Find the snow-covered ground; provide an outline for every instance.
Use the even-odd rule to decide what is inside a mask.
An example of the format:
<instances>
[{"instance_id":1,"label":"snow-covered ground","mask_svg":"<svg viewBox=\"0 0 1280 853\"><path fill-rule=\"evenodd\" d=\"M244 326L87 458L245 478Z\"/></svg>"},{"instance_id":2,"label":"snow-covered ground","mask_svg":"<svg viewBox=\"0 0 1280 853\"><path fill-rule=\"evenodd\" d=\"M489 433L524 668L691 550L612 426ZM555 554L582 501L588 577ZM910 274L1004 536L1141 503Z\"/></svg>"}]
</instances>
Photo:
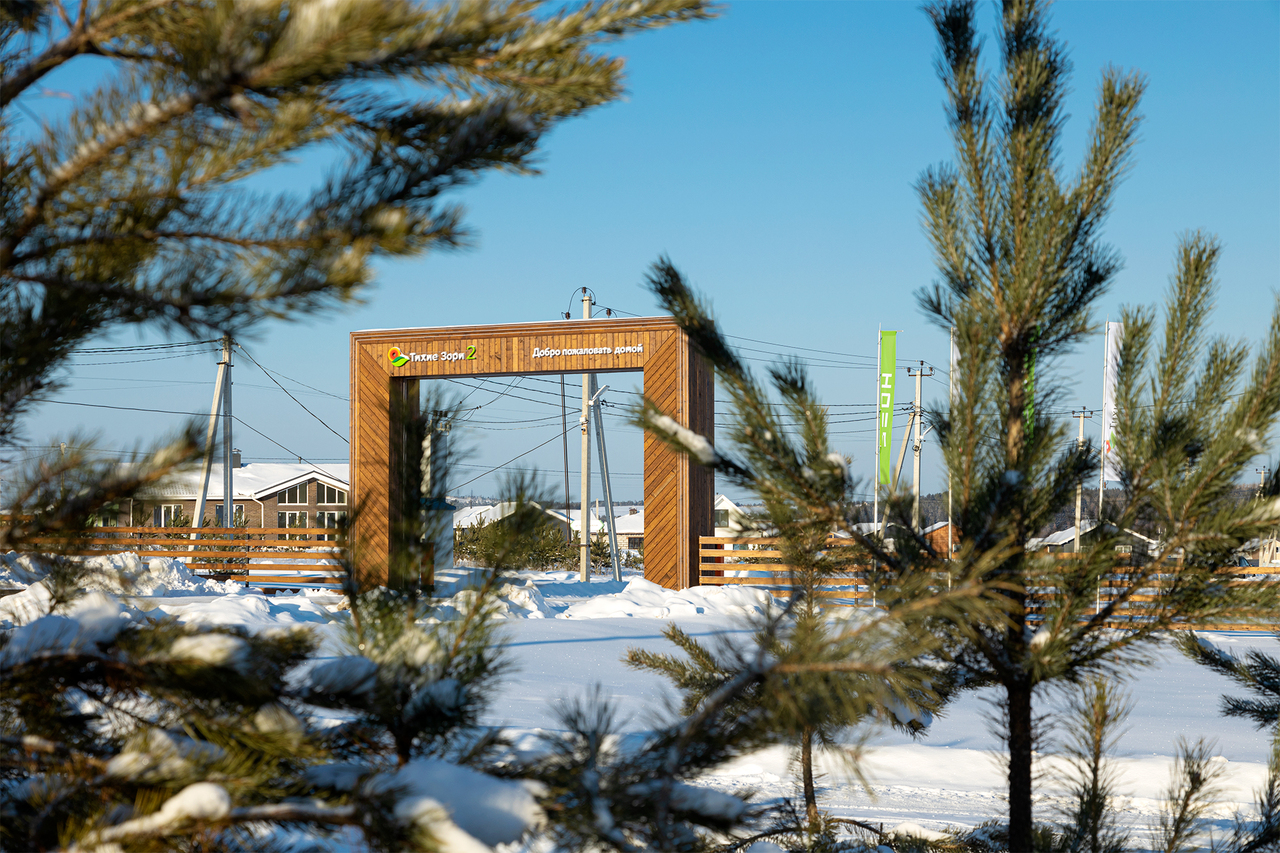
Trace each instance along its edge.
<instances>
[{"instance_id":1,"label":"snow-covered ground","mask_svg":"<svg viewBox=\"0 0 1280 853\"><path fill-rule=\"evenodd\" d=\"M518 741L557 727L555 701L583 695L598 685L617 705L626 731L645 731L672 695L660 677L628 669L620 660L629 647L664 648L663 627L674 621L693 636L749 639L742 618L766 606L766 594L746 588L703 588L674 593L630 574L621 582L599 579L581 585L571 573L520 573L501 589L511 668L484 722L506 728ZM973 825L1001 814L1002 773L997 758L998 741L990 726L992 692L971 692L952 704L920 740L886 730L874 735L861 765L872 789L853 781L839 762L829 759L822 764L821 801L833 814L893 826L909 821L930 829ZM1165 648L1152 667L1132 670L1127 686L1136 702L1117 756L1123 811L1140 834L1154 821L1179 739L1212 738L1226 770L1222 825L1236 808L1247 809L1264 777L1269 737L1243 721L1219 716L1219 695L1231 689L1225 681ZM333 634L343 616L336 593L315 591L266 596L236 584L220 584L193 578L179 562L123 555L101 560L98 588L119 593L137 610L157 610L186 622L242 625L254 631L283 625L310 624L322 637ZM773 748L739 761L706 778L706 784L727 790L755 789L758 800L797 795L786 749ZM1278 655L1280 649L1271 635L1219 633L1208 637L1235 652L1254 647ZM0 599L0 624L19 621L39 603L35 589ZM19 557L0 555L0 587L25 586L35 578ZM461 568L440 579L440 594L461 594L479 572ZM1039 818L1051 818L1054 759L1047 748L1040 767L1046 774ZM1062 704L1062 696L1044 695L1038 707L1051 723ZM127 589L110 580L117 569L132 580Z\"/></svg>"}]
</instances>

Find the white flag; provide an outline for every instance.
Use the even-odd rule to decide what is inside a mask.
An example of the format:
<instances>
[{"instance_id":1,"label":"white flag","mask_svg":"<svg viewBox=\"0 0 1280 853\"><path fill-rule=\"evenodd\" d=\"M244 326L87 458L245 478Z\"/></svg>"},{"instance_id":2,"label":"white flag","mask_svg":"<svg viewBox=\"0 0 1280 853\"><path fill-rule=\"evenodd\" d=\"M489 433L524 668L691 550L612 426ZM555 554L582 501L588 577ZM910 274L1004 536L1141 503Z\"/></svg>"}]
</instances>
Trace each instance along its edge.
<instances>
[{"instance_id":1,"label":"white flag","mask_svg":"<svg viewBox=\"0 0 1280 853\"><path fill-rule=\"evenodd\" d=\"M1123 324L1119 322L1106 322L1105 349L1102 426L1102 480L1120 480L1120 464L1113 442L1113 435L1116 425L1116 408L1115 401L1118 367L1119 350L1123 334Z\"/></svg>"}]
</instances>

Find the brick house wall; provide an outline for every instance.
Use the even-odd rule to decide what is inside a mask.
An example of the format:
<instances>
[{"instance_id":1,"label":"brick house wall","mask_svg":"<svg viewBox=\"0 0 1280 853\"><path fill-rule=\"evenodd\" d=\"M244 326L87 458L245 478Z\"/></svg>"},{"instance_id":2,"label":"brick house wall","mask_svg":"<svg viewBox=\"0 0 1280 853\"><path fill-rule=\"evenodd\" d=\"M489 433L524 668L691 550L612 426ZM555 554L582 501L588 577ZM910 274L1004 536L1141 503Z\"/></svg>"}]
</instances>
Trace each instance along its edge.
<instances>
[{"instance_id":1,"label":"brick house wall","mask_svg":"<svg viewBox=\"0 0 1280 853\"><path fill-rule=\"evenodd\" d=\"M948 557L948 536L949 522L942 522L924 536L933 550L944 558ZM959 550L961 538L958 526L952 536L951 545L953 549Z\"/></svg>"},{"instance_id":2,"label":"brick house wall","mask_svg":"<svg viewBox=\"0 0 1280 853\"><path fill-rule=\"evenodd\" d=\"M305 492L305 503L282 503L279 491L266 496L259 500L238 498L234 501L236 516L245 516L246 526L258 528L279 528L279 513L306 513L306 528L318 527L318 513L346 513L350 509L346 503L319 502L320 487L325 487L326 497L333 491L340 492L337 496L349 501L349 492L345 489L339 490L311 477L304 483L298 484ZM144 524L155 524L159 513L159 526L164 526L166 519L172 515L171 507L180 507L184 517L192 518L197 504L195 499L155 497L145 501L135 500L134 516L143 515ZM222 505L220 501L206 501L205 516L213 524L217 519ZM128 526L131 522L128 504L120 508L118 524Z\"/></svg>"}]
</instances>

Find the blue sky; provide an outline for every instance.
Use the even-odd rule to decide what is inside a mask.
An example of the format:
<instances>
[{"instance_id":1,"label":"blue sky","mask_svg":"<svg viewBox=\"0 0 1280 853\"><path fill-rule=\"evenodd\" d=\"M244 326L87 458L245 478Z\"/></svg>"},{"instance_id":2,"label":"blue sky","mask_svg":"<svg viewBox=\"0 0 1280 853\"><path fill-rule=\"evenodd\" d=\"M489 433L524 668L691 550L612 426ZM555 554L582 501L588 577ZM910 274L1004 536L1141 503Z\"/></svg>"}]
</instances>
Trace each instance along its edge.
<instances>
[{"instance_id":1,"label":"blue sky","mask_svg":"<svg viewBox=\"0 0 1280 853\"><path fill-rule=\"evenodd\" d=\"M260 363L326 393L286 385L338 433L347 432L347 333L355 329L547 320L567 309L576 287L592 287L600 304L638 315L657 309L640 282L649 262L666 252L711 301L723 328L765 361L799 346L830 353L833 364L812 370L825 402L870 403L873 371L850 366L874 357L877 326L899 329L899 358L946 366L946 333L926 323L913 294L934 276L913 184L923 169L950 156L929 21L913 3L731 3L720 20L644 34L616 47L627 60L629 97L556 129L544 148L541 177L492 176L458 194L476 238L472 249L382 265L364 304L342 314L263 326L244 342ZM1157 302L1165 293L1178 234L1197 227L1218 235L1224 244L1216 332L1257 342L1265 332L1280 274L1280 4L1272 2L1064 2L1055 7L1054 26L1069 45L1075 69L1062 161L1068 172L1078 164L1101 69L1109 64L1140 70L1150 78L1136 167L1121 189L1105 234L1125 258L1125 268L1098 309L1099 322L1125 304ZM62 400L194 412L209 409L216 357L205 355L123 365L106 356L81 357ZM345 459L348 447L240 358L235 369L237 414L277 443L240 429L236 439L247 461L272 458ZM558 434L558 421L525 429L504 422L557 414L558 387L527 379L498 400L506 379L471 396L483 404L483 426L463 432L470 453L458 484ZM177 426L179 416L47 404L28 424L26 446L46 444L71 431L98 431L106 448L128 448ZM609 419L609 443L617 499L640 498L640 438L621 418ZM1067 403L1100 406L1101 337L1056 367L1070 381ZM855 473L871 475L872 424L852 421L835 427L838 448L854 458ZM561 479L559 441L517 461ZM925 445L925 491L943 488L935 447ZM461 492L494 493L495 473L462 487ZM943 398L945 376L924 384L926 399ZM103 345L159 340L128 331ZM610 377L613 387L639 388L637 375Z\"/></svg>"}]
</instances>

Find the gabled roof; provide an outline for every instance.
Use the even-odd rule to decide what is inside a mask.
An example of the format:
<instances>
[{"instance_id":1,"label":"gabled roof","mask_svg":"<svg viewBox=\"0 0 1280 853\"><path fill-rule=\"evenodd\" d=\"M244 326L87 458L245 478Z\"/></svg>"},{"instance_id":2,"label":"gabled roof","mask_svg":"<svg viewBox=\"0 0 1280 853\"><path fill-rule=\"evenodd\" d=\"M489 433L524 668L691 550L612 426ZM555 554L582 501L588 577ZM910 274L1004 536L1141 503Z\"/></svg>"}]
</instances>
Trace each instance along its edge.
<instances>
[{"instance_id":1,"label":"gabled roof","mask_svg":"<svg viewBox=\"0 0 1280 853\"><path fill-rule=\"evenodd\" d=\"M501 502L495 505L485 505L458 509L454 512L453 523L454 528L465 528L480 524L489 524L511 515L515 510L515 502ZM543 513L562 524L567 520L563 510L550 509L539 506ZM596 533L604 530L604 523L591 512L589 514L591 532ZM580 510L571 510L569 523L572 530L577 530Z\"/></svg>"},{"instance_id":2,"label":"gabled roof","mask_svg":"<svg viewBox=\"0 0 1280 853\"><path fill-rule=\"evenodd\" d=\"M630 535L632 536L644 534L644 510L641 506L636 513L628 513L616 517L615 522L615 530L618 535Z\"/></svg>"},{"instance_id":3,"label":"gabled roof","mask_svg":"<svg viewBox=\"0 0 1280 853\"><path fill-rule=\"evenodd\" d=\"M1075 535L1075 525L1055 532L1043 537L1028 539L1026 546L1027 550L1037 550L1042 548L1060 546L1074 541ZM1144 541L1150 545L1155 545L1157 541L1131 529L1126 528L1122 531L1128 535ZM1098 525L1098 520L1084 520L1080 526L1082 536L1086 535L1095 529ZM1115 531L1115 527L1109 523L1104 526L1110 531Z\"/></svg>"},{"instance_id":4,"label":"gabled roof","mask_svg":"<svg viewBox=\"0 0 1280 853\"><path fill-rule=\"evenodd\" d=\"M740 511L740 507L723 494L716 494L714 506L714 510L723 510Z\"/></svg>"},{"instance_id":5,"label":"gabled roof","mask_svg":"<svg viewBox=\"0 0 1280 853\"><path fill-rule=\"evenodd\" d=\"M233 470L233 500L264 500L285 489L313 479L344 491L349 490L349 463L314 465L307 463L249 463ZM198 500L201 483L201 467L197 466L173 473L164 480L141 491L138 496L145 499ZM223 465L214 463L211 467L207 496L210 501L223 500Z\"/></svg>"}]
</instances>

